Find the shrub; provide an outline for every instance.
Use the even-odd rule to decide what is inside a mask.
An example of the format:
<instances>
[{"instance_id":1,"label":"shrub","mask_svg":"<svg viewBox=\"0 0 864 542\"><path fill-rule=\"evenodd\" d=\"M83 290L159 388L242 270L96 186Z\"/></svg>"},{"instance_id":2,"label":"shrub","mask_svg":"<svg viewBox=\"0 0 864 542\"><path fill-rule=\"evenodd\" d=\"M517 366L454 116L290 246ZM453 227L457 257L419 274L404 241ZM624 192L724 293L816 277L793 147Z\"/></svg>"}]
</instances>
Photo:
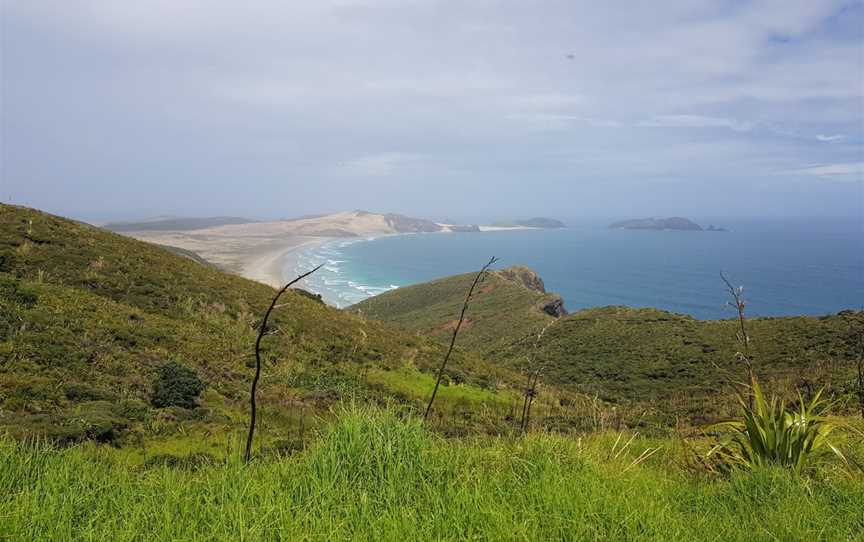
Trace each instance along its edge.
<instances>
[{"instance_id":1,"label":"shrub","mask_svg":"<svg viewBox=\"0 0 864 542\"><path fill-rule=\"evenodd\" d=\"M827 419L830 404L821 397L822 391L817 392L809 401L804 399L799 392L799 406L797 410L788 410L785 403L774 396L767 401L756 378L752 382L752 407L747 398L738 397L742 410L742 419L715 424L715 427L732 429L732 435L709 451L709 456L716 455L728 465L752 469L770 465L789 467L796 473L801 473L813 459L830 452L845 462L844 456L827 438L836 426Z\"/></svg>"},{"instance_id":2,"label":"shrub","mask_svg":"<svg viewBox=\"0 0 864 542\"><path fill-rule=\"evenodd\" d=\"M158 376L153 385L153 391L151 400L152 405L159 408L174 406L191 409L197 406L196 401L197 397L204 390L204 385L195 371L179 363L171 361L161 367Z\"/></svg>"}]
</instances>

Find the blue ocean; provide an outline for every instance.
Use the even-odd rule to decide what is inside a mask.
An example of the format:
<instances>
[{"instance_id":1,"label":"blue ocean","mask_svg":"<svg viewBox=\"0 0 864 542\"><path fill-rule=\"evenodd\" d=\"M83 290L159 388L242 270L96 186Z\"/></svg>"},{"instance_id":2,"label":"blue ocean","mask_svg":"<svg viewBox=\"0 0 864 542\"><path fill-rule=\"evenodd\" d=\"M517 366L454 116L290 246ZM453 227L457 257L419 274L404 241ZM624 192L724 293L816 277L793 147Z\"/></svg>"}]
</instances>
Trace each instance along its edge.
<instances>
[{"instance_id":1,"label":"blue ocean","mask_svg":"<svg viewBox=\"0 0 864 542\"><path fill-rule=\"evenodd\" d=\"M608 305L660 308L706 320L733 316L720 275L721 269L736 285L743 285L749 316L820 315L864 307L864 233L861 222L849 221L720 222L729 232L651 231L609 230L604 223L573 223L563 230L519 230L472 233L442 233L397 235L368 239L333 240L300 254L296 268L285 269L286 277L301 269L325 262L325 267L307 280L305 287L322 295L327 302L342 308L388 290L445 276L476 270L492 256L501 258L501 267L517 264L528 265L542 276L548 291L560 293L569 311Z\"/></svg>"}]
</instances>

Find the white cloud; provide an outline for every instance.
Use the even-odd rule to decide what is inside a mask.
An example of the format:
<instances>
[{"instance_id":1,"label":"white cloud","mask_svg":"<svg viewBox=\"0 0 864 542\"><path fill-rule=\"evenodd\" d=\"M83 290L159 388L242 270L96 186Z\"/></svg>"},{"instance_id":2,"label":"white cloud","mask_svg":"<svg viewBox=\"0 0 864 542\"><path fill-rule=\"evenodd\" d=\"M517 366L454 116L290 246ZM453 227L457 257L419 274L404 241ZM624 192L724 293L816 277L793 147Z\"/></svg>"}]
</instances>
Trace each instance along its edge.
<instances>
[{"instance_id":1,"label":"white cloud","mask_svg":"<svg viewBox=\"0 0 864 542\"><path fill-rule=\"evenodd\" d=\"M754 127L754 123L747 121L741 121L733 119L696 115L658 115L649 120L639 122L636 126L647 127L690 128L727 128L736 131L751 131Z\"/></svg>"},{"instance_id":2,"label":"white cloud","mask_svg":"<svg viewBox=\"0 0 864 542\"><path fill-rule=\"evenodd\" d=\"M385 177L393 175L400 169L412 163L416 163L420 159L417 155L408 153L390 152L374 154L354 158L338 164L335 169L335 173L355 177Z\"/></svg>"},{"instance_id":3,"label":"white cloud","mask_svg":"<svg viewBox=\"0 0 864 542\"><path fill-rule=\"evenodd\" d=\"M816 164L793 170L790 172L797 174L825 178L829 178L860 181L864 180L864 162L859 162L855 163Z\"/></svg>"},{"instance_id":4,"label":"white cloud","mask_svg":"<svg viewBox=\"0 0 864 542\"><path fill-rule=\"evenodd\" d=\"M541 194L562 202L579 200L555 191L566 183L547 179L586 179L615 201L621 186L662 175L666 180L711 188L711 177L779 187L776 171L800 176L852 178L862 154L860 28L864 18L860 5L838 0L603 2L556 0L541 3L504 0L323 0L310 2L206 0L143 0L121 3L114 0L2 0L4 9L4 121L9 125L8 182L37 201L59 194L32 179L60 179L90 201L99 188L95 179L115 179L129 187L156 185L143 198L206 182L225 185L229 194L237 178L287 191L285 179L322 180L321 199L337 198L324 187L327 179L366 180L372 193L396 179L409 181L399 197L424 199L439 189L440 178L457 170L484 194L508 179L532 180L518 184L524 195ZM47 141L68 154L52 153L52 161L39 160ZM83 143L113 151L97 158Z\"/></svg>"}]
</instances>

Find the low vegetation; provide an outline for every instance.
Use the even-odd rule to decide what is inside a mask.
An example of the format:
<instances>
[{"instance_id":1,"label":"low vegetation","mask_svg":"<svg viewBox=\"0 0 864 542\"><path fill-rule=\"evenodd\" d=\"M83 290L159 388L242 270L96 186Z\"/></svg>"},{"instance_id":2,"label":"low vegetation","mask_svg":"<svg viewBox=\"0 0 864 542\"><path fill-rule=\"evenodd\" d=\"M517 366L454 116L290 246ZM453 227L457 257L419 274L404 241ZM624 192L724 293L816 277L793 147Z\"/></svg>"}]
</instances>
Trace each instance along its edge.
<instances>
[{"instance_id":1,"label":"low vegetation","mask_svg":"<svg viewBox=\"0 0 864 542\"><path fill-rule=\"evenodd\" d=\"M176 362L171 361L159 368L158 376L153 385L153 390L150 402L157 408L175 406L189 409L197 407L197 398L205 387L195 371Z\"/></svg>"},{"instance_id":2,"label":"low vegetation","mask_svg":"<svg viewBox=\"0 0 864 542\"><path fill-rule=\"evenodd\" d=\"M682 457L674 442L603 432L576 439L547 434L532 434L523 439L495 438L445 440L423 428L416 420L404 420L384 410L345 411L303 451L286 456L275 453L244 466L238 445L224 459L199 454L131 466L122 451L83 445L61 450L0 441L0 518L0 538L14 540L449 540L724 540L735 541L856 540L864 530L864 483L826 470L805 484L787 469L762 468L714 480L689 474L681 468ZM657 447L662 451L636 464L645 449Z\"/></svg>"},{"instance_id":3,"label":"low vegetation","mask_svg":"<svg viewBox=\"0 0 864 542\"><path fill-rule=\"evenodd\" d=\"M484 283L473 296L471 310L460 333L460 344L470 350L486 353L499 349L510 339L536 333L537 329L556 317L544 311L544 307L557 307L561 299L556 295L546 293L542 282L536 274L523 266L489 273ZM431 337L445 343L450 340L466 295L477 273L466 273L394 290L371 298L352 306L349 310L367 317L395 324L405 329Z\"/></svg>"},{"instance_id":4,"label":"low vegetation","mask_svg":"<svg viewBox=\"0 0 864 542\"><path fill-rule=\"evenodd\" d=\"M204 266L160 248L89 226L25 208L0 204L0 431L17 436L41 436L68 442L97 438L118 444L175 436L179 432L216 435L232 433L247 424L248 391L254 365L253 349L259 319L275 292L272 288ZM305 292L292 289L284 294L268 325L268 337L260 351L265 369L259 391L265 447L269 442L293 438L298 432L302 411L327 416L329 407L344 398L408 401L382 381L371 385L364 377L371 367L407 377L437 366L445 349L435 342L327 306ZM153 385L168 360L193 370L205 386L193 410L152 401ZM506 374L479 357L458 350L449 367L470 380L481 374L483 380L508 381ZM481 426L464 406L459 406L458 426ZM317 423L315 415L307 415L303 424ZM438 405L446 415L451 405Z\"/></svg>"},{"instance_id":5,"label":"low vegetation","mask_svg":"<svg viewBox=\"0 0 864 542\"><path fill-rule=\"evenodd\" d=\"M855 540L864 530L864 426L857 416L861 351L858 346L864 313L850 311L821 318L748 319L744 342L735 344L744 319L704 322L658 310L605 307L567 315L535 274L523 268L490 272L465 299L476 273L391 292L344 312L328 307L306 292L290 289L277 299L272 288L218 271L186 256L26 208L0 205L0 488L0 539L29 540L488 539ZM254 455L240 443L249 421L249 385L260 370ZM752 406L743 387L742 344L753 384ZM738 417L722 425L707 425L729 415ZM783 400L795 395L798 407L787 407Z\"/></svg>"},{"instance_id":6,"label":"low vegetation","mask_svg":"<svg viewBox=\"0 0 864 542\"><path fill-rule=\"evenodd\" d=\"M743 349L736 336L740 334L740 322L734 309L730 309L730 320L700 321L688 316L651 308L605 307L582 310L556 319L538 309L545 297L534 290L492 275L493 287L476 295L459 343L506 368L522 373L531 366L543 366L544 385L589 395L638 413L646 413L657 423L668 425L676 423L676 418L703 425L736 414L738 407L732 385L747 380L746 366L736 354ZM748 320L747 360L769 390L791 401L799 388L810 394L824 386L842 411L850 410L857 401L856 361L860 356L851 330L864 330L864 312L848 311L839 314L816 317L755 318ZM448 330L472 277L469 273L395 290L353 306L352 310L443 342L449 339ZM551 320L556 322L537 344L536 336Z\"/></svg>"},{"instance_id":7,"label":"low vegetation","mask_svg":"<svg viewBox=\"0 0 864 542\"><path fill-rule=\"evenodd\" d=\"M800 396L797 407L788 408L785 402L775 397L766 400L757 379L752 379L752 393L745 398L739 397L742 413L742 419L715 424L715 428L732 430L732 435L709 451L708 457L715 455L721 458L723 467L741 466L750 469L772 465L789 468L799 474L827 455L832 454L846 464L846 457L829 439L838 425L829 418L830 403L822 397L822 390L818 391L809 401Z\"/></svg>"}]
</instances>

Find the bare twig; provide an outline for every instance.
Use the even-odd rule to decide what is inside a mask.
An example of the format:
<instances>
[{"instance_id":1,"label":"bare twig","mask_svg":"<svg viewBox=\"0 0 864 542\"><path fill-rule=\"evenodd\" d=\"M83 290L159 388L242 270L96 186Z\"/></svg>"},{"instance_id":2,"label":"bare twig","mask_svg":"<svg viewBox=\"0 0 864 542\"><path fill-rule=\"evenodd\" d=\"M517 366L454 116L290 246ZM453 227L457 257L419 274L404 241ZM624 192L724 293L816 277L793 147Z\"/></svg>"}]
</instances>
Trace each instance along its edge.
<instances>
[{"instance_id":1,"label":"bare twig","mask_svg":"<svg viewBox=\"0 0 864 542\"><path fill-rule=\"evenodd\" d=\"M492 257L481 269L475 277L465 299L457 324L454 329L448 349L437 373L436 383L423 418L426 422L430 413L447 364L454 348L458 333L463 323L466 311L470 302L475 288L482 279L490 267L498 261L497 257Z\"/></svg>"},{"instance_id":2,"label":"bare twig","mask_svg":"<svg viewBox=\"0 0 864 542\"><path fill-rule=\"evenodd\" d=\"M321 264L313 269L299 276L287 284L280 290L276 293L267 310L261 323L255 345L256 369L251 388L250 395L250 424L245 451L245 461L248 462L251 457L251 450L256 422L256 416L257 412L256 401L257 385L260 378L261 368L260 345L266 331L268 319L276 306L278 300L291 286L310 275L321 268L325 264Z\"/></svg>"},{"instance_id":3,"label":"bare twig","mask_svg":"<svg viewBox=\"0 0 864 542\"><path fill-rule=\"evenodd\" d=\"M743 361L746 364L749 387L748 396L752 407L752 389L755 377L751 358L749 352L749 348L750 338L746 330L745 321L745 309L746 303L743 292L743 286L734 287L721 270L720 276L726 286L732 300L729 305L735 308L738 314L738 317L740 329L737 335L739 341L742 345L742 351L736 352L736 357L739 361Z\"/></svg>"},{"instance_id":4,"label":"bare twig","mask_svg":"<svg viewBox=\"0 0 864 542\"><path fill-rule=\"evenodd\" d=\"M539 378L544 368L541 364L533 368L536 357L536 352L545 333L552 325L559 321L556 319L545 325L535 338L533 348L528 357L528 384L526 387L521 420L520 421L520 428L523 433L527 431L530 420L530 413L533 402L537 395L537 387Z\"/></svg>"}]
</instances>

